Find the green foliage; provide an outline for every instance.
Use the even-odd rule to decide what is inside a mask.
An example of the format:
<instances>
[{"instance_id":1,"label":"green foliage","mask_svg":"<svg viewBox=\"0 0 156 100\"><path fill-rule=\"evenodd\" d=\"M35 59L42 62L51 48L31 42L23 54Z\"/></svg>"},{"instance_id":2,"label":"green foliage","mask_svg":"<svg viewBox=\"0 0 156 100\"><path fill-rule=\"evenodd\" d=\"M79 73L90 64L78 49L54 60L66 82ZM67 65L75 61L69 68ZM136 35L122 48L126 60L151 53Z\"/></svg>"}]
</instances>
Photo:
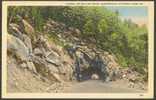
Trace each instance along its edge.
<instances>
[{"instance_id":1,"label":"green foliage","mask_svg":"<svg viewBox=\"0 0 156 100\"><path fill-rule=\"evenodd\" d=\"M49 18L50 18L56 21L65 23L67 27L73 27L77 28L81 31L81 35L84 39L88 40L88 43L92 43L93 37L96 41L95 45L97 46L97 47L115 54L116 55L121 66L126 67L135 67L136 70L142 72L140 73L144 73L143 69L144 69L148 62L147 63L148 51L147 34L148 34L146 26L139 27L138 25L134 24L131 20L127 20L121 21L119 17L119 15L120 15L118 11L114 12L113 12L109 10L104 7L87 6L87 7L82 6L72 7L63 6L43 7L13 7L13 6L8 8L8 20L12 22L18 22L18 19L16 15L19 15L23 17L28 16L30 22L34 22L32 24L35 28L37 30L42 31L43 26L45 21ZM47 33L49 34L51 39L57 43L66 47L63 43L59 41L57 36L53 33Z\"/></svg>"},{"instance_id":2,"label":"green foliage","mask_svg":"<svg viewBox=\"0 0 156 100\"><path fill-rule=\"evenodd\" d=\"M86 34L84 35L91 36L94 34L94 28L95 28L93 24L93 21L92 20L88 20L84 26L83 28L84 28L83 34L84 33Z\"/></svg>"},{"instance_id":3,"label":"green foliage","mask_svg":"<svg viewBox=\"0 0 156 100\"><path fill-rule=\"evenodd\" d=\"M98 24L98 28L97 26L99 33L107 33L108 28L109 28L105 19L102 19Z\"/></svg>"},{"instance_id":4,"label":"green foliage","mask_svg":"<svg viewBox=\"0 0 156 100\"><path fill-rule=\"evenodd\" d=\"M29 23L34 26L36 30L41 31L44 29L42 28L45 20L43 17L43 15L41 13L41 8L39 7L35 7L21 6L23 7L19 6L10 6L8 9L9 13L8 11L8 23L16 23L20 22L20 19L17 17L20 16L30 22Z\"/></svg>"}]
</instances>

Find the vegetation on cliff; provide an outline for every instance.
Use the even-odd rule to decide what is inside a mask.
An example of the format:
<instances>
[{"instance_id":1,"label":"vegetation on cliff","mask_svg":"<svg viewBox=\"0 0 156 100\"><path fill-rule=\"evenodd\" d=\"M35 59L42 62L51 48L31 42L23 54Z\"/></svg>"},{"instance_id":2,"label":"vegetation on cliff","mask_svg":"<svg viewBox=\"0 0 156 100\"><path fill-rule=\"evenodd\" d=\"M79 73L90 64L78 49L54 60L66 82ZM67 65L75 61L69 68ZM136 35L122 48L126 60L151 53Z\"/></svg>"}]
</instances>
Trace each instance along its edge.
<instances>
[{"instance_id":1,"label":"vegetation on cliff","mask_svg":"<svg viewBox=\"0 0 156 100\"><path fill-rule=\"evenodd\" d=\"M8 23L18 23L19 19L17 15L21 16L29 21L33 27L37 30L41 32L43 32L43 26L49 18L59 22L65 23L67 27L73 27L78 29L82 32L81 33L79 37L83 40L87 40L88 44L93 44L97 46L97 48L107 51L116 55L119 62L121 66L126 67L132 67L137 71L143 74L147 74L146 69L147 71L148 58L147 60L148 54L148 35L147 28L145 25L141 27L134 23L130 20L126 20L122 21L119 16L120 15L117 11L113 12L104 7L68 7L64 6L60 7L56 6L57 7L30 7L26 6L24 7L9 7L8 18ZM55 35L51 35L52 37L56 38ZM52 33L47 33L50 34L54 34Z\"/></svg>"}]
</instances>

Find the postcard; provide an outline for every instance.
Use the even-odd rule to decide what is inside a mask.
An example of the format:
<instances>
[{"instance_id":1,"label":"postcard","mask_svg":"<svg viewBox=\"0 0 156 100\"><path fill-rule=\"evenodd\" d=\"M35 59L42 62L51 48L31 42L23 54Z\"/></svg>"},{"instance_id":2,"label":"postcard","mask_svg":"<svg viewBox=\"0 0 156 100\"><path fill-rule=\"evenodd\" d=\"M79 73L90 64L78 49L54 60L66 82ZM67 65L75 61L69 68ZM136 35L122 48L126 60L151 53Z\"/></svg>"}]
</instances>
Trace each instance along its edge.
<instances>
[{"instance_id":1,"label":"postcard","mask_svg":"<svg viewBox=\"0 0 156 100\"><path fill-rule=\"evenodd\" d=\"M153 98L154 86L153 81L154 83L154 1L97 1L99 2L93 1L3 1L2 4L2 76L2 98L80 98L78 99L87 98Z\"/></svg>"}]
</instances>

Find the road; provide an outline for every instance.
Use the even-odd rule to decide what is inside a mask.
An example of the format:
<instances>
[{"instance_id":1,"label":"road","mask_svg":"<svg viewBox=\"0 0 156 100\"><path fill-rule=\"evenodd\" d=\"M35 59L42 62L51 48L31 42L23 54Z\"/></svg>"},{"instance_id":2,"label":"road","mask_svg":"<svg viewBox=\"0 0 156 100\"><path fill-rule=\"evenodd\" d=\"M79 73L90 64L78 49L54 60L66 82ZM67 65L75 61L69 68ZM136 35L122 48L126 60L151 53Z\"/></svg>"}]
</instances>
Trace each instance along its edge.
<instances>
[{"instance_id":1,"label":"road","mask_svg":"<svg viewBox=\"0 0 156 100\"><path fill-rule=\"evenodd\" d=\"M100 81L101 80L87 80L89 81L79 82L73 83L71 86L67 87L65 87L63 92L68 93L139 93L137 92L142 93L143 91L143 93L147 91L145 91L133 88L129 88L126 82L124 81L120 81L108 82L108 83Z\"/></svg>"}]
</instances>

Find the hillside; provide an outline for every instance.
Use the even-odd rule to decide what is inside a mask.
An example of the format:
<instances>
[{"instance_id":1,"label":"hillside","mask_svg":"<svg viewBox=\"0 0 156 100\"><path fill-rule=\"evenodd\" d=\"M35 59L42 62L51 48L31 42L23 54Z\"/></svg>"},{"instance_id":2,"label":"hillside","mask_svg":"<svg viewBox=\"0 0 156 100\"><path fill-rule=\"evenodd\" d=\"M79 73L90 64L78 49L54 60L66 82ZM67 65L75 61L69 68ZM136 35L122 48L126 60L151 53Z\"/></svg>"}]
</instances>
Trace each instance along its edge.
<instances>
[{"instance_id":1,"label":"hillside","mask_svg":"<svg viewBox=\"0 0 156 100\"><path fill-rule=\"evenodd\" d=\"M83 87L83 81L86 86L90 84L91 86L97 82L97 84L107 84L107 82L110 84L124 82L126 83L124 91L143 91L147 90L147 68L146 35L146 31L144 27L138 27L133 23L129 21L122 22L115 13L105 9L90 7L83 8L73 7L48 7L9 7L8 18L8 22L7 49L7 58L9 59L7 63L7 71L8 75L7 86L8 86L7 91L10 92L65 92L67 88L76 88L73 86L78 86L79 82ZM100 89L106 89L105 85L98 85L104 87ZM116 91L114 85L112 85L113 89L115 89L111 91ZM51 11L49 12L44 11L48 9ZM96 11L97 15L92 14ZM130 31L132 27L135 30ZM88 80L94 80L93 83ZM132 87L132 90L127 89ZM11 12L9 9L14 10ZM98 27L94 26L97 25ZM99 80L101 81L94 81Z\"/></svg>"}]
</instances>

